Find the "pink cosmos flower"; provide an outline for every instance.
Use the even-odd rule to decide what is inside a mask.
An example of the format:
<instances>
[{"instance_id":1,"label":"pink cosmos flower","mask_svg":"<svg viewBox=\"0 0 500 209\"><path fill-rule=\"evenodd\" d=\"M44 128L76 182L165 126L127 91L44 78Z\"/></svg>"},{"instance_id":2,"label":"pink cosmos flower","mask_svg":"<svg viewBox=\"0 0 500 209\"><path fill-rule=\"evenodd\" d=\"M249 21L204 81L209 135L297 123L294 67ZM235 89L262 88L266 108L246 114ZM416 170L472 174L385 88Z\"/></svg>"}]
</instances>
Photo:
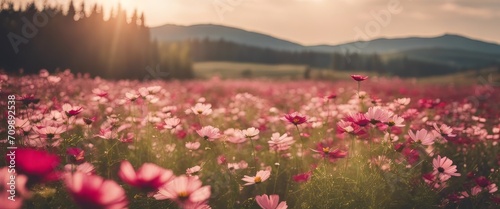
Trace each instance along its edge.
<instances>
[{"instance_id":1,"label":"pink cosmos flower","mask_svg":"<svg viewBox=\"0 0 500 209\"><path fill-rule=\"evenodd\" d=\"M181 207L186 208L192 207L197 204L203 203L208 200L211 194L210 190L210 186L202 186L202 182L197 177L181 175L181 176L175 178L167 184L163 186L159 189L158 193L154 195L155 199L160 200L170 199L180 205Z\"/></svg>"},{"instance_id":2,"label":"pink cosmos flower","mask_svg":"<svg viewBox=\"0 0 500 209\"><path fill-rule=\"evenodd\" d=\"M435 122L433 125L434 129L433 131L438 135L444 137L455 137L456 135L452 133L454 129L444 124L442 124L439 128L438 126Z\"/></svg>"},{"instance_id":3,"label":"pink cosmos flower","mask_svg":"<svg viewBox=\"0 0 500 209\"><path fill-rule=\"evenodd\" d=\"M201 129L196 131L198 134L206 140L210 141L214 141L216 139L220 138L221 136L220 132L218 128L215 128L211 126L206 126Z\"/></svg>"},{"instance_id":4,"label":"pink cosmos flower","mask_svg":"<svg viewBox=\"0 0 500 209\"><path fill-rule=\"evenodd\" d=\"M257 129L253 127L243 130L242 131L243 135L247 138L253 139L258 138L258 135L260 131Z\"/></svg>"},{"instance_id":5,"label":"pink cosmos flower","mask_svg":"<svg viewBox=\"0 0 500 209\"><path fill-rule=\"evenodd\" d=\"M113 139L118 137L118 133L117 135L116 131L112 131L112 129L110 128L99 129L99 134L94 135L97 137L99 137L103 139Z\"/></svg>"},{"instance_id":6,"label":"pink cosmos flower","mask_svg":"<svg viewBox=\"0 0 500 209\"><path fill-rule=\"evenodd\" d=\"M88 175L92 175L95 174L95 167L91 164L87 162L85 162L79 165L71 164L67 164L64 166L64 170L69 173L80 172Z\"/></svg>"},{"instance_id":7,"label":"pink cosmos flower","mask_svg":"<svg viewBox=\"0 0 500 209\"><path fill-rule=\"evenodd\" d=\"M238 144L243 143L247 141L247 139L241 130L230 128L224 131L224 135L227 136L226 141L236 144Z\"/></svg>"},{"instance_id":8,"label":"pink cosmos flower","mask_svg":"<svg viewBox=\"0 0 500 209\"><path fill-rule=\"evenodd\" d=\"M91 100L102 104L107 102L108 100L107 95L108 97L108 93L105 91L98 88L96 88L92 90L92 92L95 96L92 97Z\"/></svg>"},{"instance_id":9,"label":"pink cosmos flower","mask_svg":"<svg viewBox=\"0 0 500 209\"><path fill-rule=\"evenodd\" d=\"M133 102L134 101L136 100L141 96L134 90L128 92L127 93L126 91L125 96L128 100Z\"/></svg>"},{"instance_id":10,"label":"pink cosmos flower","mask_svg":"<svg viewBox=\"0 0 500 209\"><path fill-rule=\"evenodd\" d=\"M150 163L145 163L135 172L130 162L124 160L121 164L120 170L118 174L121 179L128 184L133 186L144 190L149 192L156 191L162 186L171 180L174 176L172 171L158 166L154 164Z\"/></svg>"},{"instance_id":11,"label":"pink cosmos flower","mask_svg":"<svg viewBox=\"0 0 500 209\"><path fill-rule=\"evenodd\" d=\"M24 119L16 118L15 121L15 128L21 132L18 134L28 135L32 128L32 126L29 120L30 119Z\"/></svg>"},{"instance_id":12,"label":"pink cosmos flower","mask_svg":"<svg viewBox=\"0 0 500 209\"><path fill-rule=\"evenodd\" d=\"M355 80L356 81L360 82L365 80L368 79L368 76L360 75L354 74L356 75L351 75L351 78Z\"/></svg>"},{"instance_id":13,"label":"pink cosmos flower","mask_svg":"<svg viewBox=\"0 0 500 209\"><path fill-rule=\"evenodd\" d=\"M395 99L394 102L394 103L399 105L401 106L405 106L409 104L411 100L411 98L397 98L399 99Z\"/></svg>"},{"instance_id":14,"label":"pink cosmos flower","mask_svg":"<svg viewBox=\"0 0 500 209\"><path fill-rule=\"evenodd\" d=\"M351 122L347 122L347 121L342 120L337 123L337 133L341 134L346 133L347 133L360 136L366 134L366 131L358 125Z\"/></svg>"},{"instance_id":15,"label":"pink cosmos flower","mask_svg":"<svg viewBox=\"0 0 500 209\"><path fill-rule=\"evenodd\" d=\"M197 175L198 172L201 171L201 167L199 166L196 166L186 169L186 174L189 176Z\"/></svg>"},{"instance_id":16,"label":"pink cosmos flower","mask_svg":"<svg viewBox=\"0 0 500 209\"><path fill-rule=\"evenodd\" d=\"M46 127L33 127L33 130L38 134L40 145L48 145L56 147L61 143L61 138L60 134L64 133L66 130L66 128L62 127L44 126Z\"/></svg>"},{"instance_id":17,"label":"pink cosmos flower","mask_svg":"<svg viewBox=\"0 0 500 209\"><path fill-rule=\"evenodd\" d=\"M25 174L29 179L28 185L31 185L32 183L36 183L48 181L56 181L59 177L59 173L55 171L56 167L59 165L60 161L59 157L50 153L33 149L24 148L20 148L15 151L16 168L16 172L20 174ZM11 159L10 156L6 156L7 160Z\"/></svg>"},{"instance_id":18,"label":"pink cosmos flower","mask_svg":"<svg viewBox=\"0 0 500 209\"><path fill-rule=\"evenodd\" d=\"M453 176L461 176L461 174L457 172L456 165L452 165L453 161L446 157L441 157L439 154L438 157L434 159L433 160L433 166L434 168L433 175L438 176L441 181L445 181L452 177Z\"/></svg>"},{"instance_id":19,"label":"pink cosmos flower","mask_svg":"<svg viewBox=\"0 0 500 209\"><path fill-rule=\"evenodd\" d=\"M77 106L73 106L67 103L65 103L62 107L63 111L65 112L66 116L70 117L75 116L81 113L83 109L82 107Z\"/></svg>"},{"instance_id":20,"label":"pink cosmos flower","mask_svg":"<svg viewBox=\"0 0 500 209\"><path fill-rule=\"evenodd\" d=\"M370 107L365 115L366 119L367 119L373 124L381 123L385 123L389 121L389 119L392 115L392 113L382 108L378 107Z\"/></svg>"},{"instance_id":21,"label":"pink cosmos flower","mask_svg":"<svg viewBox=\"0 0 500 209\"><path fill-rule=\"evenodd\" d=\"M256 176L249 176L245 175L244 178L241 179L246 182L248 183L243 184L246 186L260 183L266 180L270 177L270 171L266 170L261 170L257 172Z\"/></svg>"},{"instance_id":22,"label":"pink cosmos flower","mask_svg":"<svg viewBox=\"0 0 500 209\"><path fill-rule=\"evenodd\" d=\"M201 145L200 142L187 142L185 145L186 148L190 150L195 150L199 149L200 145Z\"/></svg>"},{"instance_id":23,"label":"pink cosmos flower","mask_svg":"<svg viewBox=\"0 0 500 209\"><path fill-rule=\"evenodd\" d=\"M404 122L404 118L400 117L396 115L395 114L392 118L388 118L390 119L385 123L390 127L405 127L405 124L402 122Z\"/></svg>"},{"instance_id":24,"label":"pink cosmos flower","mask_svg":"<svg viewBox=\"0 0 500 209\"><path fill-rule=\"evenodd\" d=\"M410 129L408 132L408 133L410 137L414 142L419 143L426 146L432 145L434 142L434 135L431 133L427 132L427 130L423 129L416 131L415 135Z\"/></svg>"},{"instance_id":25,"label":"pink cosmos flower","mask_svg":"<svg viewBox=\"0 0 500 209\"><path fill-rule=\"evenodd\" d=\"M281 133L275 132L277 133L273 133L271 138L268 142L269 145L271 150L278 151L285 151L289 149L291 145L295 142L293 139L293 137L288 136L286 133L282 135L279 134Z\"/></svg>"},{"instance_id":26,"label":"pink cosmos flower","mask_svg":"<svg viewBox=\"0 0 500 209\"><path fill-rule=\"evenodd\" d=\"M481 176L477 178L476 177L475 181L477 185L474 187L473 187L471 192L473 196L477 195L478 194L484 190L488 191L488 193L493 193L499 190L496 184L490 182L486 177L482 176Z\"/></svg>"},{"instance_id":27,"label":"pink cosmos flower","mask_svg":"<svg viewBox=\"0 0 500 209\"><path fill-rule=\"evenodd\" d=\"M327 158L331 161L334 161L338 159L343 158L347 156L347 152L340 149L336 149L332 150L330 147L326 147L321 143L319 143L317 149L311 149L312 151L320 154L322 158Z\"/></svg>"},{"instance_id":28,"label":"pink cosmos flower","mask_svg":"<svg viewBox=\"0 0 500 209\"><path fill-rule=\"evenodd\" d=\"M289 121L291 123L297 126L298 125L302 124L306 122L308 122L307 121L306 117L302 115L297 112L292 112L294 113L287 114L285 115L285 119Z\"/></svg>"},{"instance_id":29,"label":"pink cosmos flower","mask_svg":"<svg viewBox=\"0 0 500 209\"><path fill-rule=\"evenodd\" d=\"M248 167L248 163L242 160L243 161L241 161L237 163L228 163L227 166L229 170L234 171L232 170L246 169Z\"/></svg>"},{"instance_id":30,"label":"pink cosmos flower","mask_svg":"<svg viewBox=\"0 0 500 209\"><path fill-rule=\"evenodd\" d=\"M171 118L169 118L164 120L165 124L164 128L169 129L175 129L179 126L181 121L180 120L179 118L173 117Z\"/></svg>"},{"instance_id":31,"label":"pink cosmos flower","mask_svg":"<svg viewBox=\"0 0 500 209\"><path fill-rule=\"evenodd\" d=\"M191 111L196 115L207 115L211 114L212 110L211 108L211 104L208 104L198 103L193 107L192 106Z\"/></svg>"},{"instance_id":32,"label":"pink cosmos flower","mask_svg":"<svg viewBox=\"0 0 500 209\"><path fill-rule=\"evenodd\" d=\"M271 195L269 196L265 194L260 196L258 195L255 197L256 201L261 208L264 209L286 209L287 207L286 201L279 202L279 195Z\"/></svg>"},{"instance_id":33,"label":"pink cosmos flower","mask_svg":"<svg viewBox=\"0 0 500 209\"><path fill-rule=\"evenodd\" d=\"M365 114L361 113L354 113L356 114L351 113L346 117L346 121L354 123L360 126L365 126L369 124L371 122L366 118Z\"/></svg>"},{"instance_id":34,"label":"pink cosmos flower","mask_svg":"<svg viewBox=\"0 0 500 209\"><path fill-rule=\"evenodd\" d=\"M14 209L22 208L23 200L31 196L28 189L26 188L26 184L28 180L28 177L24 175L13 173L15 172L9 172L9 167L0 168L0 204L3 208ZM10 189L15 187L15 197L11 197ZM15 179L11 179L11 176L15 177Z\"/></svg>"},{"instance_id":35,"label":"pink cosmos flower","mask_svg":"<svg viewBox=\"0 0 500 209\"><path fill-rule=\"evenodd\" d=\"M92 175L88 175L78 172L68 175L65 180L66 187L76 203L83 209L118 209L127 208L128 202L125 192L122 187L112 180L106 180L99 176Z\"/></svg>"}]
</instances>

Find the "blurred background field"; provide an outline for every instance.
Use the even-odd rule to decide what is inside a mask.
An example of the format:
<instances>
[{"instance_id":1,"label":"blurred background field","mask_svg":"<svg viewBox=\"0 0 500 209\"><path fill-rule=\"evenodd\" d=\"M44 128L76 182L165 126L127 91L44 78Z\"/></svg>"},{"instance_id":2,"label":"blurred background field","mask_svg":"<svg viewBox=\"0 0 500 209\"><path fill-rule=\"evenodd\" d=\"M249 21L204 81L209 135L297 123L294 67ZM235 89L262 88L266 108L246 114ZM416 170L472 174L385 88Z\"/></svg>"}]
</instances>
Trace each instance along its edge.
<instances>
[{"instance_id":1,"label":"blurred background field","mask_svg":"<svg viewBox=\"0 0 500 209\"><path fill-rule=\"evenodd\" d=\"M351 74L360 74L379 77L383 75L371 72L361 71L341 71L322 68L311 68L305 65L277 65L249 63L227 62L198 62L193 64L194 78L201 79L209 79L215 77L223 79L268 79L291 80L309 79L330 81L349 80ZM500 70L495 68L488 68L486 69L460 72L452 74L415 78L406 78L409 82L413 82L427 84L440 84L447 85L451 84L458 85L464 85L492 83L496 83L500 82Z\"/></svg>"}]
</instances>

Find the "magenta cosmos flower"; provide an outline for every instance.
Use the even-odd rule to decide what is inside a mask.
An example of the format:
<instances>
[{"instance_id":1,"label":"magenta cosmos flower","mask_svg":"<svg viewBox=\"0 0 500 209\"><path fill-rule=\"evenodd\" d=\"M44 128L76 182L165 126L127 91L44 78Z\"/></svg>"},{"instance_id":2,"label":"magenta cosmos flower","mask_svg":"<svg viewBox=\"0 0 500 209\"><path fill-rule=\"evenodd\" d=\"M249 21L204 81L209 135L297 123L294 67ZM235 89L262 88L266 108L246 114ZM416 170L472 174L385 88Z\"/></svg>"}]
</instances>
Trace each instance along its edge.
<instances>
[{"instance_id":1,"label":"magenta cosmos flower","mask_svg":"<svg viewBox=\"0 0 500 209\"><path fill-rule=\"evenodd\" d=\"M69 161L76 164L80 164L84 162L85 160L84 155L85 157L85 151L79 148L75 147L71 147L67 149L66 153L69 158Z\"/></svg>"},{"instance_id":2,"label":"magenta cosmos flower","mask_svg":"<svg viewBox=\"0 0 500 209\"><path fill-rule=\"evenodd\" d=\"M243 184L246 186L260 183L266 180L270 177L270 171L265 170L261 170L256 173L256 176L249 176L245 175L244 178L241 179L246 182L248 183Z\"/></svg>"},{"instance_id":3,"label":"magenta cosmos flower","mask_svg":"<svg viewBox=\"0 0 500 209\"><path fill-rule=\"evenodd\" d=\"M329 159L331 162L341 158L345 158L346 157L348 153L345 151L338 149L332 149L329 147L324 146L322 143L319 143L316 150L312 149L311 149L312 151L320 154L321 156L321 157Z\"/></svg>"},{"instance_id":4,"label":"magenta cosmos flower","mask_svg":"<svg viewBox=\"0 0 500 209\"><path fill-rule=\"evenodd\" d=\"M158 193L154 195L155 199L160 200L170 199L178 204L184 208L190 208L194 205L198 205L203 203L207 201L211 194L210 186L202 186L202 182L197 177L182 175L177 177L159 189Z\"/></svg>"},{"instance_id":5,"label":"magenta cosmos flower","mask_svg":"<svg viewBox=\"0 0 500 209\"><path fill-rule=\"evenodd\" d=\"M307 120L305 116L303 116L296 112L292 112L294 113L287 114L285 115L285 119L289 121L291 123L297 126L298 125L302 124L306 122L307 122Z\"/></svg>"},{"instance_id":6,"label":"magenta cosmos flower","mask_svg":"<svg viewBox=\"0 0 500 209\"><path fill-rule=\"evenodd\" d=\"M351 78L355 80L356 81L361 82L359 81L363 81L369 78L367 77L369 76L358 75L351 75Z\"/></svg>"},{"instance_id":7,"label":"magenta cosmos flower","mask_svg":"<svg viewBox=\"0 0 500 209\"><path fill-rule=\"evenodd\" d=\"M452 177L453 176L461 176L461 174L457 172L456 165L452 165L453 161L446 157L442 157L438 155L438 157L434 159L433 160L433 166L434 168L433 175L438 175L438 176L441 181L445 181Z\"/></svg>"},{"instance_id":8,"label":"magenta cosmos flower","mask_svg":"<svg viewBox=\"0 0 500 209\"><path fill-rule=\"evenodd\" d=\"M77 172L72 175L68 175L65 179L66 187L76 203L83 209L119 209L126 208L128 204L128 201L126 197L125 192L122 187L112 180L106 180L99 176L85 174Z\"/></svg>"},{"instance_id":9,"label":"magenta cosmos flower","mask_svg":"<svg viewBox=\"0 0 500 209\"><path fill-rule=\"evenodd\" d=\"M261 208L264 209L285 209L288 207L286 203L286 201L279 202L279 196L274 194L275 195L267 195L265 194L260 196L258 195L255 197L256 201Z\"/></svg>"},{"instance_id":10,"label":"magenta cosmos flower","mask_svg":"<svg viewBox=\"0 0 500 209\"><path fill-rule=\"evenodd\" d=\"M83 111L83 108L78 106L73 106L67 103L65 103L62 107L63 111L65 112L66 116L70 117L75 116L79 114Z\"/></svg>"},{"instance_id":11,"label":"magenta cosmos flower","mask_svg":"<svg viewBox=\"0 0 500 209\"><path fill-rule=\"evenodd\" d=\"M172 180L174 176L172 171L158 166L154 164L150 163L145 163L135 172L130 162L124 160L121 164L119 173L118 174L121 179L128 184L146 191L149 192L157 191L160 187Z\"/></svg>"},{"instance_id":12,"label":"magenta cosmos flower","mask_svg":"<svg viewBox=\"0 0 500 209\"><path fill-rule=\"evenodd\" d=\"M46 152L33 149L22 148L15 151L16 171L20 174L25 174L29 178L28 185L35 183L49 181L56 181L59 177L59 173L54 169L59 165L60 161L59 156ZM10 160L12 156L6 156L6 160Z\"/></svg>"}]
</instances>

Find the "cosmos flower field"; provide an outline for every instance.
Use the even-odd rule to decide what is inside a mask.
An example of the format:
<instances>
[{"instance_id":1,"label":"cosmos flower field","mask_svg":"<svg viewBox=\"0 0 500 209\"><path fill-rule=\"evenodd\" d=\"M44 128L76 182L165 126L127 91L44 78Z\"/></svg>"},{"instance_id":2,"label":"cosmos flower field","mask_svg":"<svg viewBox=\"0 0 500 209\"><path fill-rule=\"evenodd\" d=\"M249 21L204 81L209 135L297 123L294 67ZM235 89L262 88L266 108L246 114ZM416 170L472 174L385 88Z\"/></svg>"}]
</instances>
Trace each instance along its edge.
<instances>
[{"instance_id":1,"label":"cosmos flower field","mask_svg":"<svg viewBox=\"0 0 500 209\"><path fill-rule=\"evenodd\" d=\"M480 85L420 84L410 80L390 79L354 75L342 81L219 80L169 81L115 81L78 76L68 71L54 75L42 70L39 75L19 77L1 75L1 153L5 160L0 161L0 208L73 208L96 209L141 208L262 208L266 209L301 208L500 208L500 194L497 186L500 182L500 132L498 87ZM15 106L15 114L9 113L11 106Z\"/></svg>"}]
</instances>

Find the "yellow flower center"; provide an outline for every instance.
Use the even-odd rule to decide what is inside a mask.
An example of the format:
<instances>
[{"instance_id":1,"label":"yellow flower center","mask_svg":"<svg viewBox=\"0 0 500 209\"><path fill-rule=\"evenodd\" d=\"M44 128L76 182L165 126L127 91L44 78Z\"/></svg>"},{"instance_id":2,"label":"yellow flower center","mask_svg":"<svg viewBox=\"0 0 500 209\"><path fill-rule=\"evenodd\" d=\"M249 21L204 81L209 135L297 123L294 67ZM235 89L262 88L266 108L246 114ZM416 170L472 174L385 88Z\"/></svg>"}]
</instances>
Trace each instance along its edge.
<instances>
[{"instance_id":1,"label":"yellow flower center","mask_svg":"<svg viewBox=\"0 0 500 209\"><path fill-rule=\"evenodd\" d=\"M188 196L188 193L185 191L178 193L178 198L180 199L184 199L188 198L189 194Z\"/></svg>"},{"instance_id":2,"label":"yellow flower center","mask_svg":"<svg viewBox=\"0 0 500 209\"><path fill-rule=\"evenodd\" d=\"M256 176L254 180L256 182L254 183L258 183L262 182L262 180L260 176Z\"/></svg>"},{"instance_id":3,"label":"yellow flower center","mask_svg":"<svg viewBox=\"0 0 500 209\"><path fill-rule=\"evenodd\" d=\"M329 153L330 149L329 147L324 147L323 150L324 153L327 154Z\"/></svg>"}]
</instances>

